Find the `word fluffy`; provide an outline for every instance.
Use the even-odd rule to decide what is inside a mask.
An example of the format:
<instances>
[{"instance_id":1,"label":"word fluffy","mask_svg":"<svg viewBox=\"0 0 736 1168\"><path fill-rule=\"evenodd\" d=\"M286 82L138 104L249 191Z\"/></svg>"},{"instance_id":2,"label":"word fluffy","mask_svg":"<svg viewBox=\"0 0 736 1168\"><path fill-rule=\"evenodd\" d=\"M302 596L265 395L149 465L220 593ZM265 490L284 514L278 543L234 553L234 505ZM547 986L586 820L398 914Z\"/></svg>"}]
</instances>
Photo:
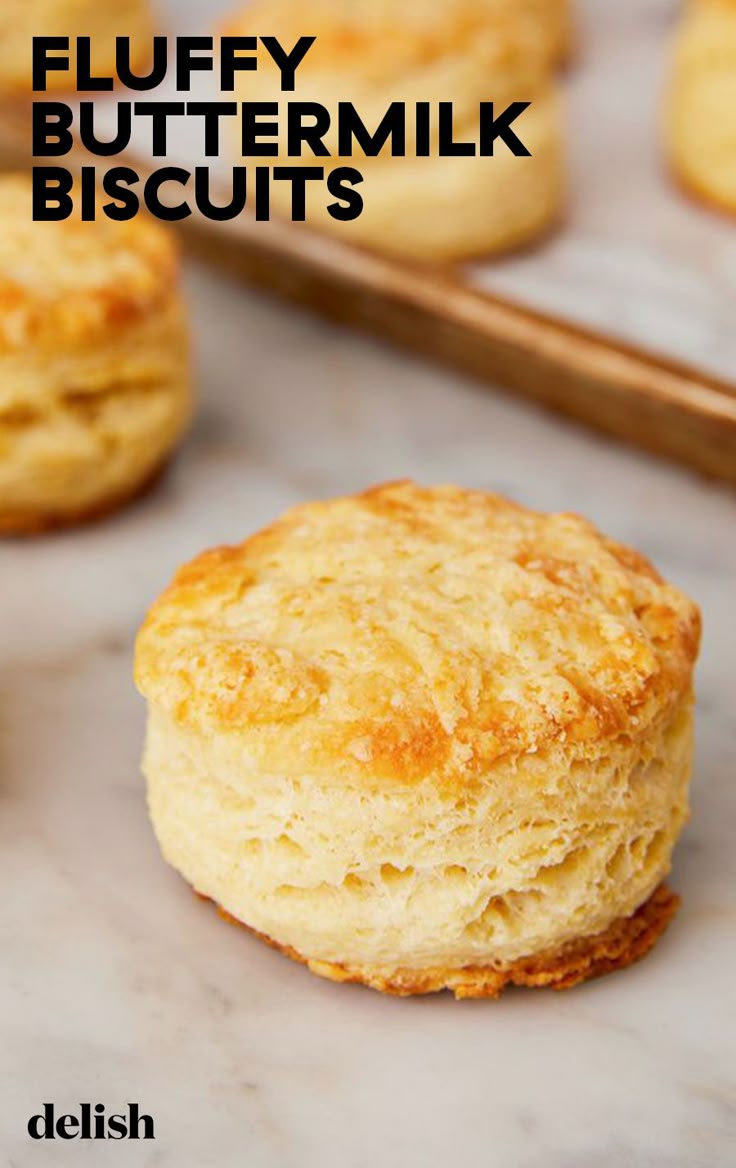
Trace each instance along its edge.
<instances>
[{"instance_id":1,"label":"word fluffy","mask_svg":"<svg viewBox=\"0 0 736 1168\"><path fill-rule=\"evenodd\" d=\"M176 37L171 48L167 37L153 37L151 61L148 71L142 74L132 71L129 38L116 37L116 76L96 76L92 70L90 37L78 37L75 41L76 50L74 66L70 56L70 38L61 36L33 37L33 90L39 92L46 92L47 74L52 71L73 72L73 88L78 92L110 92L117 83L133 91L148 91L156 89L164 80L174 80L177 92L190 92L193 73L219 71L219 89L224 92L233 92L235 85L235 77L238 72L256 70L258 66L256 52L259 41L279 70L282 92L292 92L295 87L295 72L316 38L308 36L301 36L292 47L286 48L274 37L223 37L218 39L218 51L215 57L213 38L204 36Z\"/></svg>"}]
</instances>

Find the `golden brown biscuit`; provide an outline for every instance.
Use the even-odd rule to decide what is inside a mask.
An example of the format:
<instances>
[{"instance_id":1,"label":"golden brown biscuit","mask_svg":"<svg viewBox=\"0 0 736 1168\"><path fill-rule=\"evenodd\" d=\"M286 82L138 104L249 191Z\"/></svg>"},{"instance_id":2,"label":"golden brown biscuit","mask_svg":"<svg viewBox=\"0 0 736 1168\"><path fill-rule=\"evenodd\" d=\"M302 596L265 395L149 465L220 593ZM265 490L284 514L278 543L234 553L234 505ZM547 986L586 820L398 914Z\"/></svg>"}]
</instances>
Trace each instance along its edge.
<instances>
[{"instance_id":1,"label":"golden brown biscuit","mask_svg":"<svg viewBox=\"0 0 736 1168\"><path fill-rule=\"evenodd\" d=\"M239 546L214 549L182 569L151 611L137 642L136 679L150 706L145 766L152 819L164 855L200 893L318 973L403 994L449 988L461 995L494 996L506 982L566 985L633 961L650 947L676 907L670 893L655 893L669 869L672 849L686 818L692 746L692 672L699 639L699 611L686 597L663 581L643 557L605 537L577 515L542 515L483 492L396 483L353 497L299 507Z\"/></svg>"},{"instance_id":2,"label":"golden brown biscuit","mask_svg":"<svg viewBox=\"0 0 736 1168\"><path fill-rule=\"evenodd\" d=\"M266 27L290 45L302 34L317 37L297 70L295 93L280 93L280 72L261 48L257 71L238 73L235 97L241 101L278 103L280 131L276 165L354 166L362 173L363 212L353 222L336 221L325 209L336 200L323 191L308 193L307 223L339 233L343 238L388 252L434 260L450 260L517 248L548 230L559 217L565 192L561 121L557 90L550 73L548 39L541 23L509 16L509 7L480 0L462 0L453 6L422 0L400 7L388 2L347 4L330 0L316 0L306 23L303 7L291 0L256 0L221 31L230 36L256 35ZM339 103L352 102L365 125L375 130L392 102L405 102L410 115L418 102L429 102L433 112L430 157L417 157L413 120L408 116L406 157L392 157L387 151L371 159L358 151L350 158L339 156L337 127ZM531 102L513 126L532 157L516 157L501 143L492 157L438 156L437 104L442 101L454 103L454 139L478 143L480 102L492 101L499 114L513 101ZM331 157L314 157L308 150L299 158L287 155L285 106L293 100L319 103L331 113L332 126L323 139ZM291 215L291 188L287 182L274 182L271 197L275 210Z\"/></svg>"},{"instance_id":3,"label":"golden brown biscuit","mask_svg":"<svg viewBox=\"0 0 736 1168\"><path fill-rule=\"evenodd\" d=\"M103 218L83 224L77 215L61 223L32 222L30 180L24 176L0 177L0 532L23 533L75 522L101 514L138 493L166 459L188 423L191 407L187 328L179 283L177 250L170 233L143 215L125 225Z\"/></svg>"},{"instance_id":4,"label":"golden brown biscuit","mask_svg":"<svg viewBox=\"0 0 736 1168\"><path fill-rule=\"evenodd\" d=\"M683 184L700 197L732 213L736 213L736 0L698 0L688 5L677 34L665 116L666 143L673 170Z\"/></svg>"},{"instance_id":5,"label":"golden brown biscuit","mask_svg":"<svg viewBox=\"0 0 736 1168\"><path fill-rule=\"evenodd\" d=\"M115 75L115 37L122 36L130 38L131 65L135 69L143 67L151 55L154 30L149 0L62 0L2 0L0 7L0 95L29 93L32 89L32 37L37 36L66 36L70 38L71 71L48 71L47 90L70 91L75 86L74 42L77 36L89 36L91 40L91 57L94 74L104 76Z\"/></svg>"}]
</instances>

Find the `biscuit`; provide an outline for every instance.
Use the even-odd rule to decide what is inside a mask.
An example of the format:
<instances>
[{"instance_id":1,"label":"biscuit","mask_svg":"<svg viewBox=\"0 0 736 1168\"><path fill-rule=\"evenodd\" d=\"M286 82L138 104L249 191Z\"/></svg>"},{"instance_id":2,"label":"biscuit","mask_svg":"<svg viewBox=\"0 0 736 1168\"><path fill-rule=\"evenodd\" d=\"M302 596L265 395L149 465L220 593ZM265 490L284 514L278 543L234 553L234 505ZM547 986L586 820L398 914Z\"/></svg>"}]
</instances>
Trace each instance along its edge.
<instances>
[{"instance_id":1,"label":"biscuit","mask_svg":"<svg viewBox=\"0 0 736 1168\"><path fill-rule=\"evenodd\" d=\"M692 673L699 640L699 610L635 552L606 538L580 516L539 514L482 491L420 487L408 482L381 486L354 497L303 505L238 546L214 549L182 568L152 609L137 639L136 681L150 709L144 762L152 821L164 856L200 894L318 974L402 994L450 988L459 996L495 996L506 982L563 986L630 963L649 949L677 905L661 886L687 813L692 747Z\"/></svg>"},{"instance_id":2,"label":"biscuit","mask_svg":"<svg viewBox=\"0 0 736 1168\"><path fill-rule=\"evenodd\" d=\"M736 0L698 0L689 4L676 35L673 64L665 112L665 133L667 150L673 171L683 185L699 197L731 213L736 213Z\"/></svg>"},{"instance_id":3,"label":"biscuit","mask_svg":"<svg viewBox=\"0 0 736 1168\"><path fill-rule=\"evenodd\" d=\"M2 0L0 7L0 95L27 94L32 91L32 38L37 35L70 37L71 71L48 71L46 89L66 91L74 88L75 64L74 43L76 36L89 36L91 40L91 58L93 73L106 76L115 74L115 36L124 36L130 39L131 65L134 69L143 68L151 57L154 28L149 0L54 0Z\"/></svg>"},{"instance_id":4,"label":"biscuit","mask_svg":"<svg viewBox=\"0 0 736 1168\"><path fill-rule=\"evenodd\" d=\"M359 189L365 203L360 216L348 223L331 217L326 208L336 201L329 194L307 191L307 223L339 234L344 239L390 253L432 260L455 260L518 248L547 231L560 217L565 188L560 107L543 28L536 22L509 16L508 6L467 0L451 6L423 0L404 6L365 2L349 6L329 0L310 5L308 32L317 38L296 71L296 92L281 94L279 71L262 48L256 71L237 73L235 98L245 102L272 101L279 107L278 157L258 164L320 166L328 173L341 165L355 166L364 177ZM438 155L437 103L453 102L453 139L478 143L481 102L491 102L498 113L517 100L531 103L513 125L531 157L515 157L504 144L497 145L494 157ZM393 157L388 151L368 158L359 149L351 158L339 155L337 127L339 103L351 102L367 128L376 129L393 101L407 104L406 157ZM292 0L258 0L221 31L228 36L254 35L266 27L288 44L307 31L302 7ZM307 148L300 157L288 156L286 106L293 100L319 103L329 111L332 123L323 140L331 156L315 158ZM418 102L430 102L433 118L429 157L417 157L412 113ZM288 182L271 183L272 208L288 217L291 213L291 188Z\"/></svg>"},{"instance_id":5,"label":"biscuit","mask_svg":"<svg viewBox=\"0 0 736 1168\"><path fill-rule=\"evenodd\" d=\"M13 175L0 177L0 532L23 533L75 522L106 512L139 492L162 465L187 425L191 410L187 325L179 284L177 248L170 232L142 215L125 225L103 218L83 224L78 215L59 223L32 222L30 179Z\"/></svg>"},{"instance_id":6,"label":"biscuit","mask_svg":"<svg viewBox=\"0 0 736 1168\"><path fill-rule=\"evenodd\" d=\"M571 56L574 42L572 13L570 0L484 0L483 6L486 11L489 23L500 21L526 23L534 28L540 40L545 57L551 65L564 64Z\"/></svg>"}]
</instances>

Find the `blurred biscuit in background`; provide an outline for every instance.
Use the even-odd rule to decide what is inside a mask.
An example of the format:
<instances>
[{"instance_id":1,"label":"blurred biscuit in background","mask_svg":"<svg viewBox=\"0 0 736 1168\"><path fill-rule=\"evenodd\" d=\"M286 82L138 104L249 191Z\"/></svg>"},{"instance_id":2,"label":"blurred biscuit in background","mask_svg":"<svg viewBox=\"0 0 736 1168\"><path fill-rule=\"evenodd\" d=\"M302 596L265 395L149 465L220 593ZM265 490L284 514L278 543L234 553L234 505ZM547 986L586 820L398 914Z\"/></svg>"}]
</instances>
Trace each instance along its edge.
<instances>
[{"instance_id":1,"label":"blurred biscuit in background","mask_svg":"<svg viewBox=\"0 0 736 1168\"><path fill-rule=\"evenodd\" d=\"M572 52L574 40L573 18L571 0L485 0L484 4L490 20L517 20L529 22L535 27L540 36L550 63L557 65L564 64L569 58Z\"/></svg>"},{"instance_id":2,"label":"blurred biscuit in background","mask_svg":"<svg viewBox=\"0 0 736 1168\"><path fill-rule=\"evenodd\" d=\"M177 248L169 231L142 215L126 225L105 219L83 224L77 215L61 223L32 222L30 178L13 175L0 177L0 532L31 532L87 519L111 509L139 492L160 468L187 425L191 410L188 332L179 281Z\"/></svg>"},{"instance_id":3,"label":"blurred biscuit in background","mask_svg":"<svg viewBox=\"0 0 736 1168\"><path fill-rule=\"evenodd\" d=\"M32 89L32 37L37 36L65 36L70 38L71 71L48 71L47 90L69 91L74 89L74 38L88 35L91 39L91 59L94 72L114 76L115 56L115 37L122 36L130 38L131 64L133 68L144 66L151 56L154 25L149 0L0 0L0 97L29 94Z\"/></svg>"},{"instance_id":4,"label":"blurred biscuit in background","mask_svg":"<svg viewBox=\"0 0 736 1168\"><path fill-rule=\"evenodd\" d=\"M308 191L307 223L337 232L346 239L389 252L425 259L448 260L506 251L535 239L559 219L564 193L562 126L556 85L551 72L548 30L537 21L515 15L516 9L497 0L463 0L450 6L425 0L398 6L385 0L348 4L341 0L318 0L306 11L296 0L257 0L221 30L223 36L257 35L265 29L289 43L308 33L317 39L296 71L296 92L281 94L279 72L262 49L257 70L236 75L237 100L278 102L280 113L279 156L273 165L355 166L365 177L359 189L365 203L361 215L352 222L335 221L324 209L334 199L325 192ZM512 126L532 156L516 158L503 143L497 142L495 157L437 157L437 107L439 101L454 103L454 139L478 141L480 102L492 101L498 114L512 101L532 103ZM351 159L339 157L336 123L339 102L352 102L364 123L373 133L393 101L407 103L407 157L392 157L388 151L370 159L357 149ZM290 100L313 101L327 107L333 124L323 140L332 156L315 158L307 148L301 159L287 156L285 107ZM416 158L413 112L417 102L430 102L433 108L432 156ZM288 216L291 212L291 187L283 181L272 184L273 207Z\"/></svg>"},{"instance_id":5,"label":"blurred biscuit in background","mask_svg":"<svg viewBox=\"0 0 736 1168\"><path fill-rule=\"evenodd\" d=\"M561 987L628 964L648 951L674 911L676 899L661 886L687 814L692 747L692 672L699 641L699 610L638 553L607 538L578 515L537 513L485 492L400 482L350 497L301 505L240 545L213 549L182 568L152 609L137 641L136 676L149 707L145 768L153 825L166 858L202 894L319 974L405 995L450 988L459 996L495 996L507 982Z\"/></svg>"},{"instance_id":6,"label":"blurred biscuit in background","mask_svg":"<svg viewBox=\"0 0 736 1168\"><path fill-rule=\"evenodd\" d=\"M673 64L665 113L665 135L670 162L676 176L693 193L729 212L736 213L736 0L691 0L685 11L675 39Z\"/></svg>"}]
</instances>

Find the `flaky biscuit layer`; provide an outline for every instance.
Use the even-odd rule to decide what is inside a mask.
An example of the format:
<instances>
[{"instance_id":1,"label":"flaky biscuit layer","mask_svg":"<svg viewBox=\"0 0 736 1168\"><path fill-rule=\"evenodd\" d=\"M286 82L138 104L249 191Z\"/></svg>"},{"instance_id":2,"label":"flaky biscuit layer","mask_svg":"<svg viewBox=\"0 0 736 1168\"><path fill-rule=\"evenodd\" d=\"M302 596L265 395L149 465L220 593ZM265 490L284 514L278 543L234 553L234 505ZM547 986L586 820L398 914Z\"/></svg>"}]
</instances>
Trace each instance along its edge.
<instances>
[{"instance_id":1,"label":"flaky biscuit layer","mask_svg":"<svg viewBox=\"0 0 736 1168\"><path fill-rule=\"evenodd\" d=\"M299 963L306 964L312 973L336 982L363 985L387 994L402 997L450 990L457 999L497 998L509 986L532 988L570 989L581 983L627 967L645 957L666 929L679 908L680 899L662 884L630 917L617 919L603 932L591 937L581 938L564 946L503 966L472 966L421 970L384 967L350 966L309 960L299 953L255 931L218 907L219 914L231 923L245 928L267 944Z\"/></svg>"},{"instance_id":2,"label":"flaky biscuit layer","mask_svg":"<svg viewBox=\"0 0 736 1168\"><path fill-rule=\"evenodd\" d=\"M168 231L142 217L125 226L104 219L84 224L76 217L61 223L32 223L29 179L7 175L0 179L0 513L3 531L33 531L103 511L137 492L163 462L188 424L191 408L188 331L179 282L177 251Z\"/></svg>"},{"instance_id":3,"label":"flaky biscuit layer","mask_svg":"<svg viewBox=\"0 0 736 1168\"><path fill-rule=\"evenodd\" d=\"M137 642L135 677L150 706L145 760L151 817L164 854L195 888L242 922L312 962L357 969L444 970L514 963L603 932L646 902L669 870L672 849L688 813L687 794L692 752L692 670L699 638L698 610L636 553L604 537L579 516L538 514L486 493L397 483L344 499L304 505L238 547L216 549L183 568L150 613Z\"/></svg>"},{"instance_id":4,"label":"flaky biscuit layer","mask_svg":"<svg viewBox=\"0 0 736 1168\"><path fill-rule=\"evenodd\" d=\"M467 786L441 787L431 781L403 784L341 778L261 773L237 741L188 732L151 711L145 760L151 816L164 856L191 884L240 920L312 960L358 967L429 969L462 967L495 961L507 964L605 930L613 920L633 913L668 873L672 850L685 820L692 745L690 703L687 697L658 732L635 744L616 743L591 762L557 751L500 762Z\"/></svg>"}]
</instances>

